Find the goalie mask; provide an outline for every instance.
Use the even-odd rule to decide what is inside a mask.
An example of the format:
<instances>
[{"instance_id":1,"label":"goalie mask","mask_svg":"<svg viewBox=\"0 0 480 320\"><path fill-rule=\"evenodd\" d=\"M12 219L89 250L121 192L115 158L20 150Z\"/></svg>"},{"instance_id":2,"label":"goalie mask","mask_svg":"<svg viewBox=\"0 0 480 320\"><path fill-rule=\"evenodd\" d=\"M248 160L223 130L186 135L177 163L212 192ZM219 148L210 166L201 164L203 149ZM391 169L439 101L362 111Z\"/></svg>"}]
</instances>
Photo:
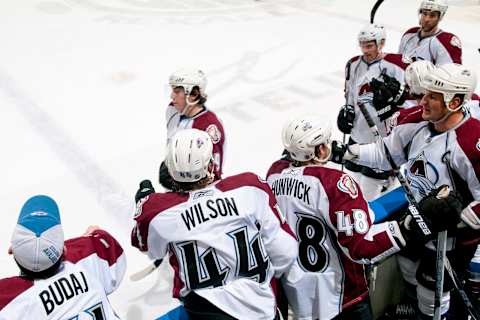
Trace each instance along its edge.
<instances>
[{"instance_id":1,"label":"goalie mask","mask_svg":"<svg viewBox=\"0 0 480 320\"><path fill-rule=\"evenodd\" d=\"M185 183L198 181L210 175L213 175L213 145L210 137L206 132L196 129L186 129L180 131L173 136L168 146L166 161L166 165L170 174L175 181Z\"/></svg>"},{"instance_id":2,"label":"goalie mask","mask_svg":"<svg viewBox=\"0 0 480 320\"><path fill-rule=\"evenodd\" d=\"M315 148L323 143L330 148L332 128L319 119L307 117L303 117L287 122L282 131L282 139L284 147L290 154L293 159L299 161L308 161L314 159L321 162L326 162L326 159L318 159L315 152Z\"/></svg>"}]
</instances>

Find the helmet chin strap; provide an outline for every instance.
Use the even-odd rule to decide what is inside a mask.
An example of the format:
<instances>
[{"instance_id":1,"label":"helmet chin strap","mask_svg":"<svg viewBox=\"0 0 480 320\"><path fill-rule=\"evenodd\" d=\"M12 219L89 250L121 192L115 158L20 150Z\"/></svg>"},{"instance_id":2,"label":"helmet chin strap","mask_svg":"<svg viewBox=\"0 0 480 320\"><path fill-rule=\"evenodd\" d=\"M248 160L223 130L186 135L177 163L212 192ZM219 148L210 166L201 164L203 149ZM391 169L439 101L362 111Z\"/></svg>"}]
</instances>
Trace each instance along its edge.
<instances>
[{"instance_id":1,"label":"helmet chin strap","mask_svg":"<svg viewBox=\"0 0 480 320\"><path fill-rule=\"evenodd\" d=\"M434 121L430 120L431 123L435 125L447 120L448 117L453 113L463 108L465 103L465 100L464 102L457 107L458 108L452 109L447 105L447 107L446 105L447 110L446 114L443 116L438 120Z\"/></svg>"},{"instance_id":2,"label":"helmet chin strap","mask_svg":"<svg viewBox=\"0 0 480 320\"><path fill-rule=\"evenodd\" d=\"M188 101L190 100L187 98L191 96L189 94L185 99L186 104L184 108L181 113L181 115L183 115L187 116L187 112L195 105L201 100L199 99L198 99L192 102Z\"/></svg>"}]
</instances>

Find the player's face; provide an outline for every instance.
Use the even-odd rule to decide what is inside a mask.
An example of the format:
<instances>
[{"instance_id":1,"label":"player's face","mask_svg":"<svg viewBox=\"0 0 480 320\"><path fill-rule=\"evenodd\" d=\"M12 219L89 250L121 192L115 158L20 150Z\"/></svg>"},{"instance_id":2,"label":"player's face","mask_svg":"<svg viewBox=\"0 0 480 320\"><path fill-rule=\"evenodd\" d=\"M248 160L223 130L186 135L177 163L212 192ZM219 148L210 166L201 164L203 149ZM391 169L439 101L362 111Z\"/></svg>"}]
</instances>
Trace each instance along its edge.
<instances>
[{"instance_id":1,"label":"player's face","mask_svg":"<svg viewBox=\"0 0 480 320\"><path fill-rule=\"evenodd\" d=\"M368 62L370 62L377 58L377 57L379 53L379 49L375 41L370 41L366 42L360 42L359 45L361 49L364 59Z\"/></svg>"},{"instance_id":2,"label":"player's face","mask_svg":"<svg viewBox=\"0 0 480 320\"><path fill-rule=\"evenodd\" d=\"M423 108L422 117L424 120L431 121L437 121L443 118L448 111L445 105L444 99L443 98L443 94L431 91L427 91L421 100L420 104Z\"/></svg>"},{"instance_id":3,"label":"player's face","mask_svg":"<svg viewBox=\"0 0 480 320\"><path fill-rule=\"evenodd\" d=\"M423 9L420 15L420 25L423 32L430 32L434 30L438 25L440 20L440 13L436 11L424 10Z\"/></svg>"},{"instance_id":4,"label":"player's face","mask_svg":"<svg viewBox=\"0 0 480 320\"><path fill-rule=\"evenodd\" d=\"M177 111L182 112L184 109L186 105L186 98L184 90L182 87L172 87L171 95L170 96L172 100L171 102L173 105L177 110Z\"/></svg>"}]
</instances>

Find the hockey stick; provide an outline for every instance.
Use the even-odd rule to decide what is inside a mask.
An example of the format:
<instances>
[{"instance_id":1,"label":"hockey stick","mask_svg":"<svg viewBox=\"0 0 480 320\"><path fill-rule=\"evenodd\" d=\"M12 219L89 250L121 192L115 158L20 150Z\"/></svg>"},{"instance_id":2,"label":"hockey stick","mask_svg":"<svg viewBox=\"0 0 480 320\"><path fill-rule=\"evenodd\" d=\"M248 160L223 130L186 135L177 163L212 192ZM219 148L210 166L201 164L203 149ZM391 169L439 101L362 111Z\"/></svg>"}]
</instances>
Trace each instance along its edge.
<instances>
[{"instance_id":1,"label":"hockey stick","mask_svg":"<svg viewBox=\"0 0 480 320\"><path fill-rule=\"evenodd\" d=\"M130 278L131 281L138 281L143 279L153 272L154 271L161 265L162 261L162 259L156 259L158 260L154 260L150 265L143 269L135 273L131 274L129 278Z\"/></svg>"},{"instance_id":2,"label":"hockey stick","mask_svg":"<svg viewBox=\"0 0 480 320\"><path fill-rule=\"evenodd\" d=\"M431 232L421 216L417 208L417 204L407 180L403 176L399 171L398 167L394 161L388 148L383 140L381 140L383 145L386 157L390 164L395 175L404 189L409 205L407 209L408 211L413 217L425 236L432 234ZM480 320L480 315L471 302L461 286L461 282L452 267L447 256L443 254L444 258L444 265L446 269L453 281L456 289L459 293L469 313L474 320ZM359 107L367 123L376 139L382 139L378 129L365 106L362 102ZM439 239L442 232L440 232L437 239L437 260L439 255L438 250ZM445 241L442 242L446 244L446 231L445 234ZM443 273L443 269L441 269L442 275ZM443 289L443 285L439 288Z\"/></svg>"},{"instance_id":3,"label":"hockey stick","mask_svg":"<svg viewBox=\"0 0 480 320\"><path fill-rule=\"evenodd\" d=\"M407 209L425 236L431 235L432 233L417 209L417 203L414 197L409 184L405 177L400 173L399 168L394 161L392 156L387 146L383 141L379 131L376 125L370 115L364 104L360 102L359 107L365 119L375 138L376 139L382 141L386 157L391 167L394 174L399 181L402 187L404 188L406 197L409 204Z\"/></svg>"},{"instance_id":4,"label":"hockey stick","mask_svg":"<svg viewBox=\"0 0 480 320\"><path fill-rule=\"evenodd\" d=\"M370 15L370 23L374 24L374 20L376 12L381 4L382 4L384 0L377 0L373 7L372 7Z\"/></svg>"},{"instance_id":5,"label":"hockey stick","mask_svg":"<svg viewBox=\"0 0 480 320\"><path fill-rule=\"evenodd\" d=\"M425 236L431 235L431 232L418 211L418 206L407 180L404 177L399 171L398 167L394 161L388 148L384 141L383 141L378 129L370 115L364 104L360 102L359 107L368 125L372 131L376 139L382 141L382 142L386 157L395 175L404 189L409 204L408 209L409 212L413 217ZM441 314L441 300L443 291L444 269L444 260L446 257L446 243L447 235L445 231L438 233L437 238L436 261L436 281L434 303L434 320L440 320Z\"/></svg>"},{"instance_id":6,"label":"hockey stick","mask_svg":"<svg viewBox=\"0 0 480 320\"><path fill-rule=\"evenodd\" d=\"M434 315L433 320L441 320L442 313L441 312L441 303L443 294L444 278L444 273L446 254L447 235L447 231L443 231L438 233L437 237L436 250L436 280L435 284L434 305Z\"/></svg>"},{"instance_id":7,"label":"hockey stick","mask_svg":"<svg viewBox=\"0 0 480 320\"><path fill-rule=\"evenodd\" d=\"M463 284L454 270L451 265L449 260L445 258L445 268L447 272L451 278L454 285L464 304L467 309L468 313L470 314L471 320L480 320L480 314L476 308L474 307L467 294L463 286Z\"/></svg>"}]
</instances>

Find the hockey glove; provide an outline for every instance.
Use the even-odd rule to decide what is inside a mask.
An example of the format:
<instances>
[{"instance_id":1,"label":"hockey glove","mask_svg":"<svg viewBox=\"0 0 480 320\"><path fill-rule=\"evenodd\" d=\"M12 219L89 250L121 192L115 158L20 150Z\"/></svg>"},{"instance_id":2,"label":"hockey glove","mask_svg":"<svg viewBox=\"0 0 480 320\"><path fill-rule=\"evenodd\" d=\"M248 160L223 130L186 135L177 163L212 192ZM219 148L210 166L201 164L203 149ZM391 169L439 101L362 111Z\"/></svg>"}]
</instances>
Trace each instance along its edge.
<instances>
[{"instance_id":1,"label":"hockey glove","mask_svg":"<svg viewBox=\"0 0 480 320\"><path fill-rule=\"evenodd\" d=\"M163 161L160 166L159 171L159 182L163 187L169 191L174 191L176 190L175 183L169 172L167 167L165 161Z\"/></svg>"},{"instance_id":2,"label":"hockey glove","mask_svg":"<svg viewBox=\"0 0 480 320\"><path fill-rule=\"evenodd\" d=\"M400 108L397 107L405 102L406 92L401 84L394 78L382 73L379 79L373 78L370 83L370 87L373 92L373 105L377 111L377 115L379 119L383 121L387 119Z\"/></svg>"},{"instance_id":3,"label":"hockey glove","mask_svg":"<svg viewBox=\"0 0 480 320\"><path fill-rule=\"evenodd\" d=\"M351 145L347 145L342 143L338 141L333 141L331 145L331 154L330 161L332 161L339 164L344 164L346 160L347 161L352 160L358 157L358 145L355 144Z\"/></svg>"},{"instance_id":4,"label":"hockey glove","mask_svg":"<svg viewBox=\"0 0 480 320\"><path fill-rule=\"evenodd\" d=\"M353 106L349 105L346 105L342 106L337 117L337 125L340 131L346 134L350 134L354 124L355 116L355 111Z\"/></svg>"},{"instance_id":5,"label":"hockey glove","mask_svg":"<svg viewBox=\"0 0 480 320\"><path fill-rule=\"evenodd\" d=\"M456 192L451 190L447 185L443 185L433 190L419 202L419 210L425 220L427 219L432 232L439 232L447 230L454 230L460 221L460 215L462 211L462 203L460 195Z\"/></svg>"},{"instance_id":6,"label":"hockey glove","mask_svg":"<svg viewBox=\"0 0 480 320\"><path fill-rule=\"evenodd\" d=\"M143 198L155 192L155 190L150 180L142 180L144 181L140 182L139 188L136 193L135 196L135 202L137 203Z\"/></svg>"}]
</instances>

